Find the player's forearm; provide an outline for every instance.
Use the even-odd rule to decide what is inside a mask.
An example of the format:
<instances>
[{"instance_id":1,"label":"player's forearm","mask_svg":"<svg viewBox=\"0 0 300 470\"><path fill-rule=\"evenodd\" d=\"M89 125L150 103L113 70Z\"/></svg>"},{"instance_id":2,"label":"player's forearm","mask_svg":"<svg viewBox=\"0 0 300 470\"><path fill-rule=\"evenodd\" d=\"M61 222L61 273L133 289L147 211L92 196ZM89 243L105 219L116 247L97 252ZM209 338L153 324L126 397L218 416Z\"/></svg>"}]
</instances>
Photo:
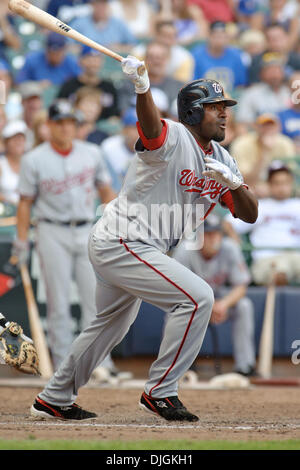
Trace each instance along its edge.
<instances>
[{"instance_id":1,"label":"player's forearm","mask_svg":"<svg viewBox=\"0 0 300 470\"><path fill-rule=\"evenodd\" d=\"M17 210L17 235L19 240L23 241L27 241L30 224L31 211L32 201L28 199L22 199L21 197Z\"/></svg>"},{"instance_id":2,"label":"player's forearm","mask_svg":"<svg viewBox=\"0 0 300 470\"><path fill-rule=\"evenodd\" d=\"M256 198L251 191L250 191L243 186L241 186L235 190L231 190L231 192L234 204L235 215L240 219L248 223L253 223L257 220L258 212L258 202Z\"/></svg>"},{"instance_id":3,"label":"player's forearm","mask_svg":"<svg viewBox=\"0 0 300 470\"><path fill-rule=\"evenodd\" d=\"M161 135L162 128L162 124L161 120L160 113L153 100L152 95L150 89L146 93L142 94L137 94L137 102L136 106L139 123L145 136L149 139L155 138Z\"/></svg>"},{"instance_id":4,"label":"player's forearm","mask_svg":"<svg viewBox=\"0 0 300 470\"><path fill-rule=\"evenodd\" d=\"M246 286L244 285L238 285L233 288L227 295L222 298L222 300L226 305L228 309L235 306L239 300L240 300L245 296L246 292Z\"/></svg>"},{"instance_id":5,"label":"player's forearm","mask_svg":"<svg viewBox=\"0 0 300 470\"><path fill-rule=\"evenodd\" d=\"M6 45L9 47L16 49L20 47L20 41L18 37L13 30L10 25L6 18L7 17L1 17L0 20L0 28L2 31Z\"/></svg>"}]
</instances>

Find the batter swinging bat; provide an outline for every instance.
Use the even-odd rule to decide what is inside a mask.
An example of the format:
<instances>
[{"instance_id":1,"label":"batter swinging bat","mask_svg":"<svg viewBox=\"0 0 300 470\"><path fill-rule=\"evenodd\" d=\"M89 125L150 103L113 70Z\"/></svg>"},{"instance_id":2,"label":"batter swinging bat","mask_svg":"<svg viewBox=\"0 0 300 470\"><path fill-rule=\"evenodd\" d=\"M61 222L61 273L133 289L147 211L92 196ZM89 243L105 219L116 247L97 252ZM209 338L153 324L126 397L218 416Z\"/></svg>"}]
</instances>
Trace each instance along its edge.
<instances>
[{"instance_id":1,"label":"batter swinging bat","mask_svg":"<svg viewBox=\"0 0 300 470\"><path fill-rule=\"evenodd\" d=\"M272 374L273 343L274 329L274 316L275 306L276 290L274 282L274 276L272 276L272 279L267 289L265 306L263 324L262 331L260 339L259 351L258 368L257 368L259 375L263 378L270 378Z\"/></svg>"},{"instance_id":2,"label":"batter swinging bat","mask_svg":"<svg viewBox=\"0 0 300 470\"><path fill-rule=\"evenodd\" d=\"M31 280L29 274L28 269L26 265L22 265L20 268L23 285L27 304L29 322L30 326L31 336L35 346L39 358L41 377L48 379L53 375L53 370L51 361L44 333L41 324L38 309L35 300L32 287Z\"/></svg>"},{"instance_id":3,"label":"batter swinging bat","mask_svg":"<svg viewBox=\"0 0 300 470\"><path fill-rule=\"evenodd\" d=\"M42 27L75 40L100 52L120 62L122 61L123 57L107 48L88 38L53 16L24 0L9 0L9 9L13 12L23 17L24 18L34 22ZM138 70L139 75L142 75L145 70L145 66L141 66Z\"/></svg>"}]
</instances>

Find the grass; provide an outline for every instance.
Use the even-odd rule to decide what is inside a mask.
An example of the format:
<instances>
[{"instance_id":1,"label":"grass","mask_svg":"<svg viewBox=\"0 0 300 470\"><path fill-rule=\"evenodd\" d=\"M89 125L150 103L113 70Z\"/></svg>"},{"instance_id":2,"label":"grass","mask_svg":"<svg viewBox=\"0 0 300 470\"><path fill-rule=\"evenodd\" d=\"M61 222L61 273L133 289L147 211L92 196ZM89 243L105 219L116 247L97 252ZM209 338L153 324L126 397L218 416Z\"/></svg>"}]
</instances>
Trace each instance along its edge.
<instances>
[{"instance_id":1,"label":"grass","mask_svg":"<svg viewBox=\"0 0 300 470\"><path fill-rule=\"evenodd\" d=\"M54 441L49 441L36 439L34 435L30 435L27 440L17 441L19 440L0 440L0 450L300 450L300 440L264 441L224 441L220 440L210 441L181 441L177 440L167 441L73 441L64 440Z\"/></svg>"}]
</instances>

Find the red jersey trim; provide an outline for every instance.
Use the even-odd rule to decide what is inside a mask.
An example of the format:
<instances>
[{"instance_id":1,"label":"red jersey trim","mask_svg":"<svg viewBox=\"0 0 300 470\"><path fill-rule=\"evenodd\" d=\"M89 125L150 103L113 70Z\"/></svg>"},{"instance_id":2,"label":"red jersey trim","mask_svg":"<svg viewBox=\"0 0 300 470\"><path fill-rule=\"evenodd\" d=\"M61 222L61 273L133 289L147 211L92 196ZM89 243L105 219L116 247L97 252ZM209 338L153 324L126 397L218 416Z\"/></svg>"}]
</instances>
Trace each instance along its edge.
<instances>
[{"instance_id":1,"label":"red jersey trim","mask_svg":"<svg viewBox=\"0 0 300 470\"><path fill-rule=\"evenodd\" d=\"M50 144L53 149L55 152L60 154L61 156L66 157L72 152L73 148L73 145L69 150L65 151L64 151L55 146L55 144L51 142Z\"/></svg>"},{"instance_id":2,"label":"red jersey trim","mask_svg":"<svg viewBox=\"0 0 300 470\"><path fill-rule=\"evenodd\" d=\"M163 146L163 145L165 141L168 128L168 126L165 120L161 119L161 121L163 125L162 130L160 136L159 136L155 138L149 139L145 136L139 123L138 121L137 123L137 127L139 135L145 148L149 150L154 150L158 149Z\"/></svg>"},{"instance_id":3,"label":"red jersey trim","mask_svg":"<svg viewBox=\"0 0 300 470\"><path fill-rule=\"evenodd\" d=\"M213 149L210 143L210 147L209 150L206 151L200 143L195 139L198 145L205 154L208 155L213 154Z\"/></svg>"}]
</instances>

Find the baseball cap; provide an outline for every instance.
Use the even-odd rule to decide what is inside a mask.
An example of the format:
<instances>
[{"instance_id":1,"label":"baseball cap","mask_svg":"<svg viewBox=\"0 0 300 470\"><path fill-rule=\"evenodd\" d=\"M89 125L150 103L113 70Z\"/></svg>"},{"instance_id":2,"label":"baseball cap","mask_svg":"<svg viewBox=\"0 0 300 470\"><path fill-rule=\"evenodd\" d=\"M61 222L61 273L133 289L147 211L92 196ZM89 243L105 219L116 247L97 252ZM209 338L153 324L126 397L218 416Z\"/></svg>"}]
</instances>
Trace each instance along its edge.
<instances>
[{"instance_id":1,"label":"baseball cap","mask_svg":"<svg viewBox=\"0 0 300 470\"><path fill-rule=\"evenodd\" d=\"M65 47L66 43L67 40L66 40L65 36L52 32L48 35L47 39L46 44L47 49L54 50L59 50Z\"/></svg>"},{"instance_id":2,"label":"baseball cap","mask_svg":"<svg viewBox=\"0 0 300 470\"><path fill-rule=\"evenodd\" d=\"M238 5L238 9L239 13L244 15L246 16L250 16L257 12L258 10L258 5L259 7L257 0L239 0Z\"/></svg>"},{"instance_id":3,"label":"baseball cap","mask_svg":"<svg viewBox=\"0 0 300 470\"><path fill-rule=\"evenodd\" d=\"M62 100L58 100L51 104L48 110L48 114L49 120L56 121L57 121L70 118L75 120L78 121L78 115L69 101L61 99Z\"/></svg>"},{"instance_id":4,"label":"baseball cap","mask_svg":"<svg viewBox=\"0 0 300 470\"><path fill-rule=\"evenodd\" d=\"M38 82L34 81L27 81L20 84L19 89L21 95L23 99L25 99L33 97L40 97L43 95L43 91L42 87Z\"/></svg>"},{"instance_id":5,"label":"baseball cap","mask_svg":"<svg viewBox=\"0 0 300 470\"><path fill-rule=\"evenodd\" d=\"M226 30L226 23L222 21L218 20L213 22L210 24L210 31L223 30L223 31Z\"/></svg>"},{"instance_id":6,"label":"baseball cap","mask_svg":"<svg viewBox=\"0 0 300 470\"><path fill-rule=\"evenodd\" d=\"M122 117L122 124L125 126L135 126L138 119L135 108L131 107L132 108L128 108L124 113Z\"/></svg>"},{"instance_id":7,"label":"baseball cap","mask_svg":"<svg viewBox=\"0 0 300 470\"><path fill-rule=\"evenodd\" d=\"M277 116L271 113L261 113L256 119L256 124L258 124L275 123L279 122Z\"/></svg>"},{"instance_id":8,"label":"baseball cap","mask_svg":"<svg viewBox=\"0 0 300 470\"><path fill-rule=\"evenodd\" d=\"M217 215L212 214L207 217L204 222L204 231L207 232L222 231L222 227L221 220Z\"/></svg>"},{"instance_id":9,"label":"baseball cap","mask_svg":"<svg viewBox=\"0 0 300 470\"><path fill-rule=\"evenodd\" d=\"M265 52L261 58L260 65L261 69L262 68L269 66L276 65L283 66L284 64L284 60L283 56L279 53L273 52Z\"/></svg>"},{"instance_id":10,"label":"baseball cap","mask_svg":"<svg viewBox=\"0 0 300 470\"><path fill-rule=\"evenodd\" d=\"M12 121L6 124L2 131L2 136L5 140L6 139L10 138L18 134L22 134L25 136L27 128L27 127L24 121L18 120L16 121Z\"/></svg>"},{"instance_id":11,"label":"baseball cap","mask_svg":"<svg viewBox=\"0 0 300 470\"><path fill-rule=\"evenodd\" d=\"M266 41L264 33L260 31L252 29L249 29L244 32L240 35L240 39L239 44L241 48L245 48L251 45L256 44L260 44L264 45Z\"/></svg>"},{"instance_id":12,"label":"baseball cap","mask_svg":"<svg viewBox=\"0 0 300 470\"><path fill-rule=\"evenodd\" d=\"M269 180L271 176L275 173L279 171L284 171L292 175L292 171L283 161L279 160L273 160L269 166L267 172L267 179Z\"/></svg>"},{"instance_id":13,"label":"baseball cap","mask_svg":"<svg viewBox=\"0 0 300 470\"><path fill-rule=\"evenodd\" d=\"M84 45L81 50L80 56L83 57L89 55L91 55L98 56L102 54L98 51L88 46Z\"/></svg>"}]
</instances>

